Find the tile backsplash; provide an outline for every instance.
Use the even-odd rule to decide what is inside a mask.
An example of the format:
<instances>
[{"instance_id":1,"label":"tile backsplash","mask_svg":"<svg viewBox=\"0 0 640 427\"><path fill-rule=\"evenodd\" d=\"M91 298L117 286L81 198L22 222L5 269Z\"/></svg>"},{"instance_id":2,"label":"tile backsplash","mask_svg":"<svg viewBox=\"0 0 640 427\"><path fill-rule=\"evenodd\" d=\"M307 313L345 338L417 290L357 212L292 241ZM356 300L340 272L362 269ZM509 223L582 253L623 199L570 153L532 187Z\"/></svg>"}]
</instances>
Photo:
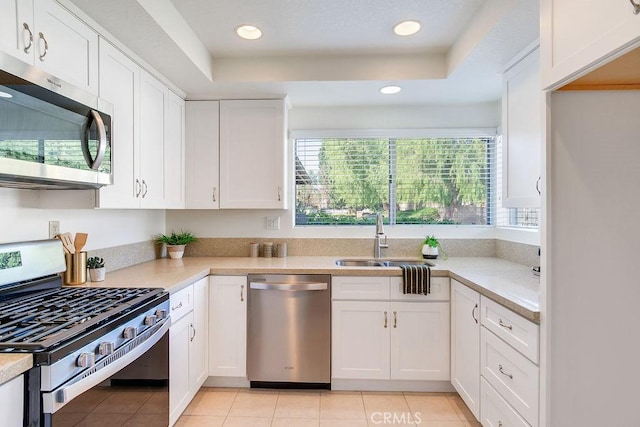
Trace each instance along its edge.
<instances>
[{"instance_id":1,"label":"tile backsplash","mask_svg":"<svg viewBox=\"0 0 640 427\"><path fill-rule=\"evenodd\" d=\"M367 257L373 255L373 239L360 239L354 238L342 239L294 238L287 239L245 238L200 238L198 242L187 245L185 256L249 257L250 242L260 242L287 243L288 256L340 256ZM449 257L497 257L521 264L534 266L539 265L538 246L494 239L441 239L441 246ZM107 271L116 270L165 256L163 248L150 241L90 251L89 256L99 256L105 259ZM422 239L388 239L389 248L383 250L383 257L421 257Z\"/></svg>"}]
</instances>

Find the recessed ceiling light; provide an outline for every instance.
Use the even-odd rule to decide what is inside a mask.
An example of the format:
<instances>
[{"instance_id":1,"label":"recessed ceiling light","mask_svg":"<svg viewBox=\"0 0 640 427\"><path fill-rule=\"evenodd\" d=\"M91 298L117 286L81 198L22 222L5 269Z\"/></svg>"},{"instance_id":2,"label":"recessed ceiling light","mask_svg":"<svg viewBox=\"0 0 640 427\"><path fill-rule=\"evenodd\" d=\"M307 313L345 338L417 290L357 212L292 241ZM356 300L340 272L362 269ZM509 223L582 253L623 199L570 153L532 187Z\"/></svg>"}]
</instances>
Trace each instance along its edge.
<instances>
[{"instance_id":1,"label":"recessed ceiling light","mask_svg":"<svg viewBox=\"0 0 640 427\"><path fill-rule=\"evenodd\" d=\"M0 91L0 98L11 98L14 96L6 92Z\"/></svg>"},{"instance_id":2,"label":"recessed ceiling light","mask_svg":"<svg viewBox=\"0 0 640 427\"><path fill-rule=\"evenodd\" d=\"M399 93L402 90L401 87L394 85L390 85L380 88L380 93L387 95Z\"/></svg>"},{"instance_id":3,"label":"recessed ceiling light","mask_svg":"<svg viewBox=\"0 0 640 427\"><path fill-rule=\"evenodd\" d=\"M254 40L259 39L262 35L262 31L258 27L251 25L240 25L235 30L238 36L244 39L250 40Z\"/></svg>"},{"instance_id":4,"label":"recessed ceiling light","mask_svg":"<svg viewBox=\"0 0 640 427\"><path fill-rule=\"evenodd\" d=\"M393 31L400 36L407 36L412 35L420 31L421 27L421 22L414 20L408 20L397 23L393 28Z\"/></svg>"}]
</instances>

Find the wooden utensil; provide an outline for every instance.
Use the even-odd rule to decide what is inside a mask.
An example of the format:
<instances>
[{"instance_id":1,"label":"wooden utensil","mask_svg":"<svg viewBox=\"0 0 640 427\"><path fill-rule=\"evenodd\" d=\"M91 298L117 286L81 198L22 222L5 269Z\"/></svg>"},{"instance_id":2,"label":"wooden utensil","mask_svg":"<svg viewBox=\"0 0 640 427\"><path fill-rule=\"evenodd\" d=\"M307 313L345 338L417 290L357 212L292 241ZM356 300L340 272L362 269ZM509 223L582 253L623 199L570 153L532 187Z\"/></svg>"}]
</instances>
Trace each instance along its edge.
<instances>
[{"instance_id":1,"label":"wooden utensil","mask_svg":"<svg viewBox=\"0 0 640 427\"><path fill-rule=\"evenodd\" d=\"M71 254L75 253L75 250L72 238L70 233L62 233L57 236L62 242L64 248L66 252Z\"/></svg>"},{"instance_id":2,"label":"wooden utensil","mask_svg":"<svg viewBox=\"0 0 640 427\"><path fill-rule=\"evenodd\" d=\"M68 249L64 243L63 239L61 234L58 234L53 237L63 242L62 243L63 251L66 253L70 253Z\"/></svg>"},{"instance_id":3,"label":"wooden utensil","mask_svg":"<svg viewBox=\"0 0 640 427\"><path fill-rule=\"evenodd\" d=\"M87 233L82 233L78 232L77 234L76 232L75 238L73 243L75 251L75 253L80 253L86 243L88 235Z\"/></svg>"}]
</instances>

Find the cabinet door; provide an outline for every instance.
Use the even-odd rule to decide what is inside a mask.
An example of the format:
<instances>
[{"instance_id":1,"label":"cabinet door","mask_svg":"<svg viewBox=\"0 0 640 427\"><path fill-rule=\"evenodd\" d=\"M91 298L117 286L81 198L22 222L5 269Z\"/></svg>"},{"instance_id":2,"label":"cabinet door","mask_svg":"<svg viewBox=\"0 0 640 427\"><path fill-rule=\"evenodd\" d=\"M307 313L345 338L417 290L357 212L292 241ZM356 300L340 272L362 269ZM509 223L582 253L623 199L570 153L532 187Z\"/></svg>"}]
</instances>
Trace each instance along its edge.
<instances>
[{"instance_id":1,"label":"cabinet door","mask_svg":"<svg viewBox=\"0 0 640 427\"><path fill-rule=\"evenodd\" d=\"M285 167L286 123L284 100L236 100L232 101L220 101L220 208L249 208L286 209L286 171Z\"/></svg>"},{"instance_id":2,"label":"cabinet door","mask_svg":"<svg viewBox=\"0 0 640 427\"><path fill-rule=\"evenodd\" d=\"M441 380L446 381L450 380L449 361L449 324L449 302L432 303L412 302L392 302L390 314L391 342L391 379L421 380Z\"/></svg>"},{"instance_id":3,"label":"cabinet door","mask_svg":"<svg viewBox=\"0 0 640 427\"><path fill-rule=\"evenodd\" d=\"M185 187L184 182L185 148L185 131L184 127L185 113L185 101L181 98L172 92L168 90L167 108L165 126L165 151L164 155L165 165L164 181L165 189L165 207L169 209L177 209L185 207Z\"/></svg>"},{"instance_id":4,"label":"cabinet door","mask_svg":"<svg viewBox=\"0 0 640 427\"><path fill-rule=\"evenodd\" d=\"M31 64L33 63L35 41L38 34L34 34L33 15L33 3L29 0L0 0L0 33L0 50Z\"/></svg>"},{"instance_id":5,"label":"cabinet door","mask_svg":"<svg viewBox=\"0 0 640 427\"><path fill-rule=\"evenodd\" d=\"M638 43L640 36L640 15L635 15L631 2L627 0L595 0L584 3L584 0L541 0L541 7L542 82L545 88L557 88L572 80L581 73L616 56L623 50Z\"/></svg>"},{"instance_id":6,"label":"cabinet door","mask_svg":"<svg viewBox=\"0 0 640 427\"><path fill-rule=\"evenodd\" d=\"M160 82L142 69L141 74L140 103L140 170L139 177L142 187L141 196L141 208L164 208L165 198L165 184L164 180L165 166L165 124L168 89Z\"/></svg>"},{"instance_id":7,"label":"cabinet door","mask_svg":"<svg viewBox=\"0 0 640 427\"><path fill-rule=\"evenodd\" d=\"M208 301L209 282L208 278L204 278L193 284L193 317L190 341L189 357L190 387L192 394L195 394L206 379L208 375Z\"/></svg>"},{"instance_id":8,"label":"cabinet door","mask_svg":"<svg viewBox=\"0 0 640 427\"><path fill-rule=\"evenodd\" d=\"M101 208L137 208L141 204L136 196L136 191L141 190L140 184L136 185L136 163L139 159L139 137L137 125L139 110L139 99L140 67L125 55L103 39L100 39L100 82L99 89L100 97L114 105L113 119L114 124L112 136L114 181L113 185L106 186L97 191L97 205Z\"/></svg>"},{"instance_id":9,"label":"cabinet door","mask_svg":"<svg viewBox=\"0 0 640 427\"><path fill-rule=\"evenodd\" d=\"M191 333L192 311L178 321L172 323L169 332L170 347L169 356L170 382L169 387L170 395L169 399L170 403L170 425L174 424L187 406L191 399L191 395L189 377L189 348Z\"/></svg>"},{"instance_id":10,"label":"cabinet door","mask_svg":"<svg viewBox=\"0 0 640 427\"><path fill-rule=\"evenodd\" d=\"M452 384L476 418L480 418L479 398L480 394L480 312L479 308L480 298L478 293L455 280L451 280L452 285L451 300L451 380Z\"/></svg>"},{"instance_id":11,"label":"cabinet door","mask_svg":"<svg viewBox=\"0 0 640 427\"><path fill-rule=\"evenodd\" d=\"M186 168L185 172L186 180L186 209L219 209L219 101L187 101L186 106Z\"/></svg>"},{"instance_id":12,"label":"cabinet door","mask_svg":"<svg viewBox=\"0 0 640 427\"><path fill-rule=\"evenodd\" d=\"M540 196L537 189L537 182L541 173L540 159L541 155L542 99L543 95L540 82L539 50L537 48L506 72L503 79L503 150L503 206L509 208L534 208L540 206Z\"/></svg>"},{"instance_id":13,"label":"cabinet door","mask_svg":"<svg viewBox=\"0 0 640 427\"><path fill-rule=\"evenodd\" d=\"M2 426L23 426L24 387L24 377L21 375L1 385L0 386L0 414L2 414Z\"/></svg>"},{"instance_id":14,"label":"cabinet door","mask_svg":"<svg viewBox=\"0 0 640 427\"><path fill-rule=\"evenodd\" d=\"M216 376L246 377L246 314L247 280L246 276L211 276L209 298L210 303L209 330L209 375Z\"/></svg>"},{"instance_id":15,"label":"cabinet door","mask_svg":"<svg viewBox=\"0 0 640 427\"><path fill-rule=\"evenodd\" d=\"M332 306L332 378L349 379L390 379L390 355L389 351L391 322L389 302L333 301Z\"/></svg>"},{"instance_id":16,"label":"cabinet door","mask_svg":"<svg viewBox=\"0 0 640 427\"><path fill-rule=\"evenodd\" d=\"M98 35L89 27L53 0L34 0L34 22L35 64L49 73L93 94L98 95Z\"/></svg>"}]
</instances>

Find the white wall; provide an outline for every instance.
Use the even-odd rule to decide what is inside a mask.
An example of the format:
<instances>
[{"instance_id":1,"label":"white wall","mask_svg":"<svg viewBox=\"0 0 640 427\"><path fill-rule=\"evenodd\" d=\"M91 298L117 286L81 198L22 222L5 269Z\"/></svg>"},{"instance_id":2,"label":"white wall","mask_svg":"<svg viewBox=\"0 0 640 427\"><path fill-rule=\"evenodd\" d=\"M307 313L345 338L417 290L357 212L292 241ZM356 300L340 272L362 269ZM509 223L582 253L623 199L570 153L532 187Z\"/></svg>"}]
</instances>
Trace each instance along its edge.
<instances>
[{"instance_id":1,"label":"white wall","mask_svg":"<svg viewBox=\"0 0 640 427\"><path fill-rule=\"evenodd\" d=\"M54 190L40 191L0 188L0 243L44 239L48 238L48 223L51 219L60 221L61 231L74 233L79 231L89 233L89 238L86 246L87 250L97 249L151 240L152 235L164 231L165 223L165 212L144 210L101 210L93 209L93 191L58 191Z\"/></svg>"},{"instance_id":2,"label":"white wall","mask_svg":"<svg viewBox=\"0 0 640 427\"><path fill-rule=\"evenodd\" d=\"M436 128L495 128L499 126L501 114L499 102L480 104L439 106L393 107L295 107L289 111L289 131L316 129L413 129ZM294 209L287 210L225 210L215 211L207 210L167 211L167 231L188 228L197 235L203 237L342 238L372 237L371 227L294 227ZM405 238L420 237L430 233L442 238L496 238L496 230L491 227L441 226L427 225L425 226L402 226L386 227L386 234L392 238ZM526 233L510 232L501 234L501 238L532 244L539 244L538 233ZM281 230L266 230L266 216L280 216ZM294 188L289 188L289 206L295 206Z\"/></svg>"},{"instance_id":3,"label":"white wall","mask_svg":"<svg viewBox=\"0 0 640 427\"><path fill-rule=\"evenodd\" d=\"M639 91L615 91L611 92L556 92L551 95L550 137L547 143L547 219L545 231L542 307L543 340L541 344L543 376L547 386L546 400L547 426L637 426L639 421L637 405L640 380L640 342L637 331L640 320L640 281L637 268L640 231L638 224L640 177L638 162L640 158L640 122L637 118L640 95Z\"/></svg>"}]
</instances>

